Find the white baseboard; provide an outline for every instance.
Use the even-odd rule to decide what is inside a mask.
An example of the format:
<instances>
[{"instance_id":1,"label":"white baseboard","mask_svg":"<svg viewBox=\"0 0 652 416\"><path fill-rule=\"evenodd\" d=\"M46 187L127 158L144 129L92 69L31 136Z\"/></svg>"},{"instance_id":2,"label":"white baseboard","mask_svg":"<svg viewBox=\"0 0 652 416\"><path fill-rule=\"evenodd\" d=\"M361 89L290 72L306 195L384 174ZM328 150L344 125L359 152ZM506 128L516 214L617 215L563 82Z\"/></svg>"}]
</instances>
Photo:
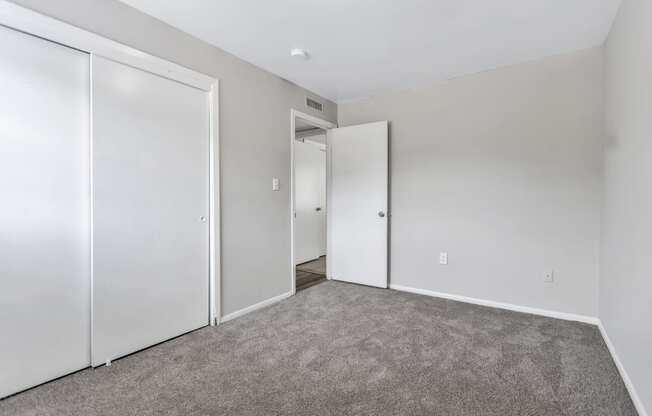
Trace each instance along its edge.
<instances>
[{"instance_id":1,"label":"white baseboard","mask_svg":"<svg viewBox=\"0 0 652 416\"><path fill-rule=\"evenodd\" d=\"M390 284L390 289L429 296L485 306L538 315L565 320L576 321L596 325L599 329L608 349L635 406L640 416L649 416L641 400L637 393L635 388L616 352L615 348L608 336L606 330L599 318L535 308L492 301L438 292L422 289Z\"/></svg>"},{"instance_id":2,"label":"white baseboard","mask_svg":"<svg viewBox=\"0 0 652 416\"><path fill-rule=\"evenodd\" d=\"M390 284L390 289L412 293L447 299L468 303L485 306L538 315L565 320L582 322L597 325L599 324L599 319L595 317L574 314L547 310L517 305L492 301L438 292L422 289Z\"/></svg>"},{"instance_id":3,"label":"white baseboard","mask_svg":"<svg viewBox=\"0 0 652 416\"><path fill-rule=\"evenodd\" d=\"M547 310L469 297L444 293L398 285L390 284L390 289L434 297L441 298L490 307L538 315L565 320L581 322L596 325L600 332L628 391L633 402L640 416L649 416L630 378L616 352L615 348L608 335L602 323L598 318L594 317ZM221 318L220 322L226 322L254 311L276 303L292 296L292 292L287 292L237 311L226 315Z\"/></svg>"},{"instance_id":4,"label":"white baseboard","mask_svg":"<svg viewBox=\"0 0 652 416\"><path fill-rule=\"evenodd\" d=\"M635 406L639 416L649 416L629 376L617 354L614 346L610 339L602 322L598 322L598 327L616 366Z\"/></svg>"},{"instance_id":5,"label":"white baseboard","mask_svg":"<svg viewBox=\"0 0 652 416\"><path fill-rule=\"evenodd\" d=\"M250 306L223 316L220 320L220 324L247 314L254 311L265 307L281 301L291 296L292 296L292 292L288 292L271 298Z\"/></svg>"}]
</instances>

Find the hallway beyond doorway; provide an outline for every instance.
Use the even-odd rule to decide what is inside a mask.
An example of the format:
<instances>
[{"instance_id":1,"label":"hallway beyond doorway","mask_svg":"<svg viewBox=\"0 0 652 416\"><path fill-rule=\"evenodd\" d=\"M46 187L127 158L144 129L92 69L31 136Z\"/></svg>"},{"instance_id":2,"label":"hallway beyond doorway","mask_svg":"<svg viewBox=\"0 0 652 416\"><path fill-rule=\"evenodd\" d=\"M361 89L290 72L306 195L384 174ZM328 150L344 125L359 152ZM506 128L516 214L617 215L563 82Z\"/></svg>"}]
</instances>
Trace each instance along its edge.
<instances>
[{"instance_id":1,"label":"hallway beyond doorway","mask_svg":"<svg viewBox=\"0 0 652 416\"><path fill-rule=\"evenodd\" d=\"M296 287L297 291L302 290L326 281L326 256L320 256L318 259L303 263L296 266Z\"/></svg>"}]
</instances>

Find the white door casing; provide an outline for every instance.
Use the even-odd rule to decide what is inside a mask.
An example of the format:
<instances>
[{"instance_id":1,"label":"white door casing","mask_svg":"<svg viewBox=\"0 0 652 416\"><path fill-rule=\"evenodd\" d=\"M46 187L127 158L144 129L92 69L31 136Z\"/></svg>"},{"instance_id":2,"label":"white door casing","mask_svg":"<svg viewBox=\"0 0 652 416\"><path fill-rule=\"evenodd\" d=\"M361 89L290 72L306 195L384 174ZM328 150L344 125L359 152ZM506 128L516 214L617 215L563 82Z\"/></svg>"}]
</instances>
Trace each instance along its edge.
<instances>
[{"instance_id":1,"label":"white door casing","mask_svg":"<svg viewBox=\"0 0 652 416\"><path fill-rule=\"evenodd\" d=\"M328 221L329 227L328 250L329 275L336 280L384 288L388 286L388 178L388 121L377 122L328 130L328 146L330 165L330 185L328 197Z\"/></svg>"}]
</instances>

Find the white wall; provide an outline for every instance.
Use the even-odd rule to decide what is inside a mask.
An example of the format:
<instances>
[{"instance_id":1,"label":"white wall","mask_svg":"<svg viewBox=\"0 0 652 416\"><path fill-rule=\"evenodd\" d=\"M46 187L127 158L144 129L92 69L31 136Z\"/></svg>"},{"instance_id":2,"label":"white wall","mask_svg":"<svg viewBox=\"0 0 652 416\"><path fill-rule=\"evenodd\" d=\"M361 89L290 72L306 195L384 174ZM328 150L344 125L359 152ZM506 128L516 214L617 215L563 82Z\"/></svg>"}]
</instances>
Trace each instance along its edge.
<instances>
[{"instance_id":1,"label":"white wall","mask_svg":"<svg viewBox=\"0 0 652 416\"><path fill-rule=\"evenodd\" d=\"M652 239L652 113L652 3L646 0L625 0L606 45L606 90L607 138L604 173L601 165L603 126L603 59L601 47L450 80L433 86L339 105L339 123L345 125L387 119L391 122L392 214L391 280L393 284L592 316L598 313L598 258L601 211L603 240L600 270L599 315L644 404L652 408L652 326L646 321L652 314L652 288L649 282ZM228 314L289 290L289 111L291 107L335 121L338 107L324 99L325 115L316 114L304 106L304 96L311 93L114 0L11 0L16 3L221 79L221 99L223 262L223 313ZM551 285L543 283L543 272L554 267L556 282ZM440 266L435 261L439 251L449 252L449 266ZM271 176L281 178L281 192L270 191Z\"/></svg>"},{"instance_id":2,"label":"white wall","mask_svg":"<svg viewBox=\"0 0 652 416\"><path fill-rule=\"evenodd\" d=\"M336 121L336 105L270 73L256 67L115 0L11 0L14 2L125 44L220 79L220 129L222 173L222 242L223 281L222 312L228 314L291 290L289 178L290 148L290 109L295 108L331 121ZM324 103L324 114L318 114L305 106L305 98L307 94ZM272 192L271 177L281 178L281 192Z\"/></svg>"},{"instance_id":3,"label":"white wall","mask_svg":"<svg viewBox=\"0 0 652 416\"><path fill-rule=\"evenodd\" d=\"M341 104L338 108L339 123L343 126L386 119L390 121L391 163L391 284L569 313L597 316L598 268L602 166L603 106L602 48L596 48L454 79L426 88ZM552 267L555 272L555 284L543 283L543 273ZM437 260L439 251L449 252L449 265L440 267Z\"/></svg>"},{"instance_id":4,"label":"white wall","mask_svg":"<svg viewBox=\"0 0 652 416\"><path fill-rule=\"evenodd\" d=\"M606 86L607 139L605 165L605 189L603 223L603 239L600 286L600 317L618 355L648 412L652 409L652 290L652 3L648 0L624 0L606 45Z\"/></svg>"}]
</instances>

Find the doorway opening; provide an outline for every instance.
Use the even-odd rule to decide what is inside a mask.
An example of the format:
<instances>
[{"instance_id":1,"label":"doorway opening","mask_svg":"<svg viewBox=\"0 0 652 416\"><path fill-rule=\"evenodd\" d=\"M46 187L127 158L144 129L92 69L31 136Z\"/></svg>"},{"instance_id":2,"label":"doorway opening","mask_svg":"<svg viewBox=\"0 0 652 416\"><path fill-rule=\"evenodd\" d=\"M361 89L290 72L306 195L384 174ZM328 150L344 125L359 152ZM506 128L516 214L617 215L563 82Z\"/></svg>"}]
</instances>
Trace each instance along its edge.
<instances>
[{"instance_id":1,"label":"doorway opening","mask_svg":"<svg viewBox=\"0 0 652 416\"><path fill-rule=\"evenodd\" d=\"M389 283L388 267L389 219L389 122L385 120L339 128L334 124L291 109L291 179L290 183L291 255L290 261L291 293L296 294L298 284L302 288L311 287L328 279L383 288L387 288Z\"/></svg>"},{"instance_id":2,"label":"doorway opening","mask_svg":"<svg viewBox=\"0 0 652 416\"><path fill-rule=\"evenodd\" d=\"M327 251L327 198L328 164L327 130L336 127L335 124L292 110L291 117L291 134L292 158L291 181L292 185L291 198L292 247L291 252L291 281L293 294L328 280Z\"/></svg>"}]
</instances>

